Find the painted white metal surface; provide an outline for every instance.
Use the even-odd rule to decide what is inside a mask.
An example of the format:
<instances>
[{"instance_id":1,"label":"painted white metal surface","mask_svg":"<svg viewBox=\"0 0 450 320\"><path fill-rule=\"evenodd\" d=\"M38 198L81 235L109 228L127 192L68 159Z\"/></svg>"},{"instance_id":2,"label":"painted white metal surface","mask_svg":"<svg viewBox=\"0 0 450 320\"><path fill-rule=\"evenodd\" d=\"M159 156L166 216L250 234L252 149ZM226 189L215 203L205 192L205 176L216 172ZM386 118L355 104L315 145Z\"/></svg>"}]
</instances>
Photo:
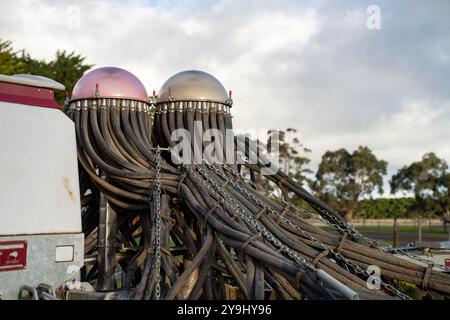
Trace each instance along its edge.
<instances>
[{"instance_id":1,"label":"painted white metal surface","mask_svg":"<svg viewBox=\"0 0 450 320\"><path fill-rule=\"evenodd\" d=\"M72 245L66 245L64 246L60 246L56 247L55 258L55 262L70 262L74 260L74 246Z\"/></svg>"},{"instance_id":2,"label":"painted white metal surface","mask_svg":"<svg viewBox=\"0 0 450 320\"><path fill-rule=\"evenodd\" d=\"M6 75L0 75L0 81L3 82L18 84L29 86L59 90L65 90L65 86L49 78L35 75L23 74L17 74L12 76Z\"/></svg>"},{"instance_id":3,"label":"painted white metal surface","mask_svg":"<svg viewBox=\"0 0 450 320\"><path fill-rule=\"evenodd\" d=\"M80 203L75 130L73 122L58 109L31 107L18 104L0 102L0 235L64 233L72 233L81 232Z\"/></svg>"}]
</instances>

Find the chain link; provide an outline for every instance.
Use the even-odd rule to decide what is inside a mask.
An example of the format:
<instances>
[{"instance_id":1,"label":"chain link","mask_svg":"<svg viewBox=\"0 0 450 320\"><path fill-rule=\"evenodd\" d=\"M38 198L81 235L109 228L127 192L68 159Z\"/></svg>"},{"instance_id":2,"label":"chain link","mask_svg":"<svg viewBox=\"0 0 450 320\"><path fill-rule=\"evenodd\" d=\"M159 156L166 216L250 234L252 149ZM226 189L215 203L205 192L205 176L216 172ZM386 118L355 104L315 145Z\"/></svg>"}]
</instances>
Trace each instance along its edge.
<instances>
[{"instance_id":1,"label":"chain link","mask_svg":"<svg viewBox=\"0 0 450 320\"><path fill-rule=\"evenodd\" d=\"M317 272L317 269L303 257L296 252L292 250L276 237L261 223L244 207L240 204L232 197L215 181L208 175L199 167L196 167L200 173L213 187L222 197L224 201L225 205L227 205L231 208L233 212L237 212L240 217L249 227L257 232L259 232L269 241L278 248L280 249L297 262L301 265L303 265L312 270ZM221 173L216 167L208 165L209 168L214 170L216 174Z\"/></svg>"},{"instance_id":2,"label":"chain link","mask_svg":"<svg viewBox=\"0 0 450 320\"><path fill-rule=\"evenodd\" d=\"M289 204L295 210L311 217L315 217L328 225L340 233L347 233L356 239L365 241L378 250L385 253L393 253L403 255L420 262L433 267L438 268L444 271L448 271L447 267L441 264L438 264L431 261L410 253L402 249L394 248L391 246L387 246L374 239L369 238L361 234L360 232L353 228L346 222L338 218L331 214L326 210L310 204L319 214L316 214L304 208L299 207L282 199L272 192L267 190L244 177L229 166L224 165L223 168L232 174L250 184L261 191L271 196L284 204ZM244 162L248 159L243 158Z\"/></svg>"},{"instance_id":3,"label":"chain link","mask_svg":"<svg viewBox=\"0 0 450 320\"><path fill-rule=\"evenodd\" d=\"M249 212L247 208L243 207L234 199L229 195L227 191L223 188L215 181L197 164L194 165L195 170L186 164L182 163L177 155L173 153L177 159L188 172L197 177L202 184L213 195L220 199L223 204L229 207L234 214L240 218L253 230L259 232L269 241L284 252L295 261L313 271L317 271L318 269L295 251L292 250L277 238ZM206 163L206 166L222 179L226 181L242 193L253 200L256 204L264 208L269 212L274 214L284 222L297 230L308 239L317 244L321 249L329 251L336 258L341 261L346 265L352 268L356 273L367 277L371 276L371 274L343 256L341 253L337 252L332 248L326 245L301 228L282 216L277 212L263 203L247 190L236 183L235 181L231 180L215 166ZM388 291L404 300L410 300L411 298L385 282L378 278L379 283ZM245 181L246 179L225 164L221 164L222 168ZM207 180L208 184L205 183Z\"/></svg>"},{"instance_id":4,"label":"chain link","mask_svg":"<svg viewBox=\"0 0 450 320\"><path fill-rule=\"evenodd\" d=\"M356 274L361 274L367 278L371 276L371 275L367 270L362 268L348 259L344 257L341 253L336 251L332 248L314 237L308 232L304 230L297 225L292 222L270 207L266 205L260 200L247 190L235 182L227 178L227 176L222 173L214 167L208 166L212 170L223 179L229 182L236 189L245 195L249 198L253 200L254 203L261 207L266 209L270 213L274 215L279 219L293 228L303 235L304 237L318 245L323 251L327 250L337 259L341 261L346 265L354 270ZM410 300L411 298L396 289L389 284L386 283L379 278L377 279L379 283L387 290L401 298L405 300ZM222 168L226 170L234 170L223 164L222 163ZM289 202L287 205L291 205ZM239 175L240 179L242 177Z\"/></svg>"},{"instance_id":5,"label":"chain link","mask_svg":"<svg viewBox=\"0 0 450 320\"><path fill-rule=\"evenodd\" d=\"M249 212L247 208L243 207L233 198L197 164L192 165L195 169L194 171L191 166L190 166L182 162L177 154L173 153L174 156L188 172L197 177L202 184L213 195L220 199L222 203L226 206L238 217L245 222L250 229L260 233L263 236L276 247L280 249L302 266L317 272L317 270L314 265L306 261L306 259L296 252L292 250L278 239Z\"/></svg>"},{"instance_id":6,"label":"chain link","mask_svg":"<svg viewBox=\"0 0 450 320\"><path fill-rule=\"evenodd\" d=\"M155 284L155 299L158 300L160 299L161 290L160 286L161 258L161 234L160 236L161 228L161 152L159 144L156 149L156 187L154 192L153 197L156 203L155 222Z\"/></svg>"},{"instance_id":7,"label":"chain link","mask_svg":"<svg viewBox=\"0 0 450 320\"><path fill-rule=\"evenodd\" d=\"M442 270L447 271L447 267L441 264L434 263L434 262L429 260L410 253L402 249L392 247L392 246L383 245L382 243L377 240L369 238L363 235L358 231L354 229L345 222L339 220L339 224L333 223L327 223L336 230L342 233L347 232L355 238L359 240L367 241L371 246L382 252L387 253L393 253L402 255L430 266L438 268ZM333 218L337 219L326 211L320 208L314 208L318 210L329 217L330 219Z\"/></svg>"}]
</instances>

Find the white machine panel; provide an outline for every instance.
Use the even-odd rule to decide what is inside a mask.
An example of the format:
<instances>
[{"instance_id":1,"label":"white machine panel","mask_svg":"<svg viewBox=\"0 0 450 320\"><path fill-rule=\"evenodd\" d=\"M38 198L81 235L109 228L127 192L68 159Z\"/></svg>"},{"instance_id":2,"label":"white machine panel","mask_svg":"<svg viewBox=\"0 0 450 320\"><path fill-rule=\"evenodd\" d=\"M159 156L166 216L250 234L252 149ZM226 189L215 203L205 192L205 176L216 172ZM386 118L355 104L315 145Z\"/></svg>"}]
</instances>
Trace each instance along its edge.
<instances>
[{"instance_id":1,"label":"white machine panel","mask_svg":"<svg viewBox=\"0 0 450 320\"><path fill-rule=\"evenodd\" d=\"M73 122L59 110L55 109L29 106L19 104L0 102L0 229L0 236L5 235L63 233L74 233L81 232L80 203L75 130Z\"/></svg>"}]
</instances>

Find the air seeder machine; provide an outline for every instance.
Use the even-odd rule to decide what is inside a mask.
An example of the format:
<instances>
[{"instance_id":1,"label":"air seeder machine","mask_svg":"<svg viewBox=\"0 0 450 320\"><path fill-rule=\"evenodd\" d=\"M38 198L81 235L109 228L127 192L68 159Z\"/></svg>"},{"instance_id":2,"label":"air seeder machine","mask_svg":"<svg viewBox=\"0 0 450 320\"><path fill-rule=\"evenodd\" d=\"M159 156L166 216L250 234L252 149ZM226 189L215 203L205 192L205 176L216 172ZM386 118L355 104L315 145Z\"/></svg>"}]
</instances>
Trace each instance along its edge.
<instances>
[{"instance_id":1,"label":"air seeder machine","mask_svg":"<svg viewBox=\"0 0 450 320\"><path fill-rule=\"evenodd\" d=\"M31 75L0 76L0 299L48 300L63 299L119 300L268 299L325 300L346 299L448 299L450 295L450 275L445 265L406 250L391 248L358 232L330 207L312 195L300 184L277 168L259 145L246 136L235 135L233 129L231 93L211 74L195 70L181 72L169 78L157 93L149 95L139 79L128 71L113 66L90 71L79 80L64 107L54 100L54 90L64 90L64 86L50 79ZM308 222L312 216L319 219L329 227L322 229ZM261 182L263 178L269 180L280 192L268 191ZM300 206L289 201L291 194L302 199Z\"/></svg>"}]
</instances>

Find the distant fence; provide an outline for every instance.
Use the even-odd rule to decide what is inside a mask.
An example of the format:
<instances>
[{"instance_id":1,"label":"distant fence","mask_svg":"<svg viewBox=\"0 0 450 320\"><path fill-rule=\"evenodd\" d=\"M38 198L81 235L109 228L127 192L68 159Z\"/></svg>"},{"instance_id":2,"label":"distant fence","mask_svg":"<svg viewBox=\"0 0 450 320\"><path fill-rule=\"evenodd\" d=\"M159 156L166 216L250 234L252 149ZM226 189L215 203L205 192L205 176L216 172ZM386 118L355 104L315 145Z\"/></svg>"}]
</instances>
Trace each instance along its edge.
<instances>
[{"instance_id":1,"label":"distant fence","mask_svg":"<svg viewBox=\"0 0 450 320\"><path fill-rule=\"evenodd\" d=\"M350 224L360 226L392 226L394 223L394 219L353 219ZM431 227L439 226L440 228L443 224L443 221L440 219L421 219L421 223L422 227L430 226ZM419 226L419 219L397 219L397 226Z\"/></svg>"},{"instance_id":2,"label":"distant fence","mask_svg":"<svg viewBox=\"0 0 450 320\"><path fill-rule=\"evenodd\" d=\"M393 226L394 219L354 219L348 224L356 226ZM421 219L421 223L422 227L442 227L444 222L440 219ZM397 226L419 226L419 219L397 219ZM314 225L324 225L325 223L318 219L313 218L307 220Z\"/></svg>"}]
</instances>

